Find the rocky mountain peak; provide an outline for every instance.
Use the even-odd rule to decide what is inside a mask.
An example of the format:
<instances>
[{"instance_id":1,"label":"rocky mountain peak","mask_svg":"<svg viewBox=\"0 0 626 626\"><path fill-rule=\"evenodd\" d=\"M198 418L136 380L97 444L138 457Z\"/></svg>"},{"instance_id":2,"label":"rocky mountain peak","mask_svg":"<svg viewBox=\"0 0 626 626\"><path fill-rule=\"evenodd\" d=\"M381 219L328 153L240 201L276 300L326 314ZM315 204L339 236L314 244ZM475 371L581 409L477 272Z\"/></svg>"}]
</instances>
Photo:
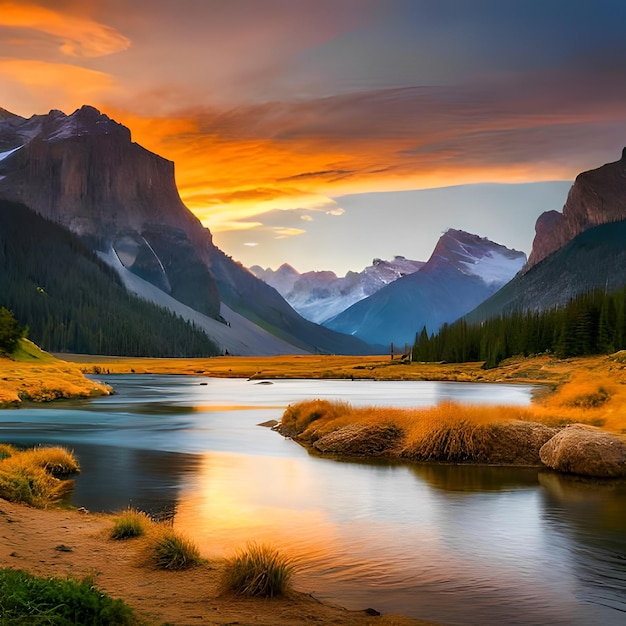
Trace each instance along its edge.
<instances>
[{"instance_id":1,"label":"rocky mountain peak","mask_svg":"<svg viewBox=\"0 0 626 626\"><path fill-rule=\"evenodd\" d=\"M421 271L429 273L441 271L442 267L452 267L464 274L478 277L488 284L502 285L509 281L513 275L522 268L526 260L525 254L496 243L486 238L460 230L449 229L440 238L429 260Z\"/></svg>"},{"instance_id":2,"label":"rocky mountain peak","mask_svg":"<svg viewBox=\"0 0 626 626\"><path fill-rule=\"evenodd\" d=\"M561 213L553 210L542 214L536 222L533 246L525 270L529 269L551 254L564 246L579 234L590 228L606 223L626 220L626 149L625 147L619 160L579 174L570 190L565 204Z\"/></svg>"}]
</instances>

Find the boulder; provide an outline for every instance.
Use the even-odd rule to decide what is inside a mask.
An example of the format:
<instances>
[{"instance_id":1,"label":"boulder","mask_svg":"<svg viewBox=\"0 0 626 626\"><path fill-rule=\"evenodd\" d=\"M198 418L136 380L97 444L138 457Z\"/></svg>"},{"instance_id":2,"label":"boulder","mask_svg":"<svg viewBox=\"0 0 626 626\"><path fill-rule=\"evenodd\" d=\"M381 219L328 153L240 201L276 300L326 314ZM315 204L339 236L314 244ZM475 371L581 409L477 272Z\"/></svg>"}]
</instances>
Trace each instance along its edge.
<instances>
[{"instance_id":1,"label":"boulder","mask_svg":"<svg viewBox=\"0 0 626 626\"><path fill-rule=\"evenodd\" d=\"M626 477L626 440L618 435L612 434L595 427L579 424L572 424L563 429L540 448L540 460L547 466L558 471L585 476L601 478L613 478Z\"/></svg>"},{"instance_id":2,"label":"boulder","mask_svg":"<svg viewBox=\"0 0 626 626\"><path fill-rule=\"evenodd\" d=\"M323 453L332 453L351 456L389 456L395 453L399 443L403 437L403 431L398 427L392 424L349 424L318 439L312 446Z\"/></svg>"}]
</instances>

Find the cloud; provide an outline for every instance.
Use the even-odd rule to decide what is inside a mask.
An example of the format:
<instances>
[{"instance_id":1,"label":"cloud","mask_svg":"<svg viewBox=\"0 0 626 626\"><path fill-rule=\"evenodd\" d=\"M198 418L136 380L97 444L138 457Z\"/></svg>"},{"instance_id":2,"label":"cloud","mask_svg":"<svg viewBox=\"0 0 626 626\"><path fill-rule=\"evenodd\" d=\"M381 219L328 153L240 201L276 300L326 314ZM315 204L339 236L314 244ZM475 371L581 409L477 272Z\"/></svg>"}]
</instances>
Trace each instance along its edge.
<instances>
[{"instance_id":1,"label":"cloud","mask_svg":"<svg viewBox=\"0 0 626 626\"><path fill-rule=\"evenodd\" d=\"M91 58L105 56L128 49L131 44L129 39L109 26L97 22L89 18L72 15L34 4L20 4L13 2L0 2L0 26L18 29L25 29L49 35L59 42L59 49L66 56L78 58Z\"/></svg>"},{"instance_id":2,"label":"cloud","mask_svg":"<svg viewBox=\"0 0 626 626\"><path fill-rule=\"evenodd\" d=\"M4 108L29 116L34 111L42 112L54 108L71 112L86 103L96 101L116 86L112 77L105 73L68 64L52 63L42 61L0 58L0 91Z\"/></svg>"}]
</instances>

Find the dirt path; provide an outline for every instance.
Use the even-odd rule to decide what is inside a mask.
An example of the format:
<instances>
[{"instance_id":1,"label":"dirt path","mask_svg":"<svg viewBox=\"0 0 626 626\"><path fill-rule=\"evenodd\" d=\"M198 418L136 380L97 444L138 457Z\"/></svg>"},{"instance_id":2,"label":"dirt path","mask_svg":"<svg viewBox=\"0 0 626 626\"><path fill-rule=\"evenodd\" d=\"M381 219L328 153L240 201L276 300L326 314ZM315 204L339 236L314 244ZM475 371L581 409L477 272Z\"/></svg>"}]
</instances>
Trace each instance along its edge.
<instances>
[{"instance_id":1,"label":"dirt path","mask_svg":"<svg viewBox=\"0 0 626 626\"><path fill-rule=\"evenodd\" d=\"M114 597L122 598L153 624L167 623L177 626L219 625L292 626L306 624L331 624L341 626L418 626L430 623L398 616L371 616L362 611L351 611L321 603L303 593L294 593L288 598L264 600L220 597L217 592L220 563L214 563L184 572L167 572L153 569L142 562L142 550L145 546L141 539L118 541L108 540L107 531L111 526L110 516L77 511L37 510L0 499L0 566L26 570L37 575L54 576L93 577L98 588Z\"/></svg>"}]
</instances>

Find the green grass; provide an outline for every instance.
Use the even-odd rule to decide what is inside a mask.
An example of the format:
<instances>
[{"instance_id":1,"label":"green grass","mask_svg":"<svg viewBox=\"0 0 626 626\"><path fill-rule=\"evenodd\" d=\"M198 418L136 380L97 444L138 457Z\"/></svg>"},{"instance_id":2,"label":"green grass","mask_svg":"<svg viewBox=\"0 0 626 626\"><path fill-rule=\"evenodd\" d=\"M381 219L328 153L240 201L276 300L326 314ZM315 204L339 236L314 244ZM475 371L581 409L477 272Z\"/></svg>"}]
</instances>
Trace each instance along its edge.
<instances>
[{"instance_id":1,"label":"green grass","mask_svg":"<svg viewBox=\"0 0 626 626\"><path fill-rule=\"evenodd\" d=\"M277 550L268 545L251 542L247 544L245 549L239 551L232 557L227 560L223 571L221 585L223 592L250 597L274 597L284 595L290 590L290 582L293 572L293 564Z\"/></svg>"},{"instance_id":2,"label":"green grass","mask_svg":"<svg viewBox=\"0 0 626 626\"><path fill-rule=\"evenodd\" d=\"M164 528L156 537L150 548L150 558L153 564L159 569L174 570L184 570L198 565L204 562L200 555L197 545L191 540L185 536L169 528Z\"/></svg>"},{"instance_id":3,"label":"green grass","mask_svg":"<svg viewBox=\"0 0 626 626\"><path fill-rule=\"evenodd\" d=\"M145 535L149 528L153 525L153 521L146 513L129 507L115 516L113 528L111 529L110 538L120 540L138 537Z\"/></svg>"},{"instance_id":4,"label":"green grass","mask_svg":"<svg viewBox=\"0 0 626 626\"><path fill-rule=\"evenodd\" d=\"M0 572L0 623L4 626L41 626L45 625L64 626L86 625L93 626L135 626L141 623L131 608L121 600L112 598L96 589L91 579L87 578L80 581L70 578L50 578L36 577L24 571L19 571L3 568Z\"/></svg>"}]
</instances>

